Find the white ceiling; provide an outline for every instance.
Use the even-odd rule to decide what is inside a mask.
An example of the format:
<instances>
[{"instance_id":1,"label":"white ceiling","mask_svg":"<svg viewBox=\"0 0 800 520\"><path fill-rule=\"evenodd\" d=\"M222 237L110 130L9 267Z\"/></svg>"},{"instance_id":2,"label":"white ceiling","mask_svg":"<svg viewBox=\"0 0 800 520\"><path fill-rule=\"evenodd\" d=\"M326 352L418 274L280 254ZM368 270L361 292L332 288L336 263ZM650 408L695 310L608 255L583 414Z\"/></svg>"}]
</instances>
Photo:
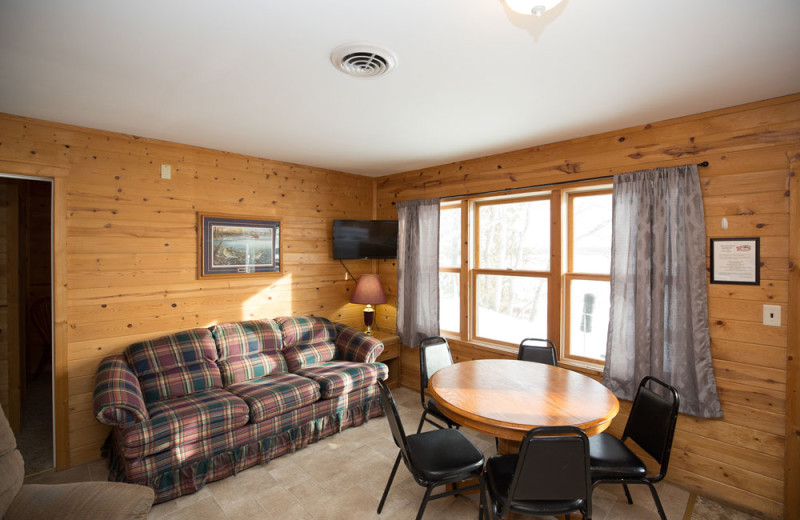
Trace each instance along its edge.
<instances>
[{"instance_id":1,"label":"white ceiling","mask_svg":"<svg viewBox=\"0 0 800 520\"><path fill-rule=\"evenodd\" d=\"M566 0L539 19L512 12L499 0L0 0L0 112L144 136L330 169L375 176L467 159L793 93L800 92L800 0ZM399 65L389 75L372 79L356 79L334 69L328 56L335 47L347 42L370 42L393 50Z\"/></svg>"}]
</instances>

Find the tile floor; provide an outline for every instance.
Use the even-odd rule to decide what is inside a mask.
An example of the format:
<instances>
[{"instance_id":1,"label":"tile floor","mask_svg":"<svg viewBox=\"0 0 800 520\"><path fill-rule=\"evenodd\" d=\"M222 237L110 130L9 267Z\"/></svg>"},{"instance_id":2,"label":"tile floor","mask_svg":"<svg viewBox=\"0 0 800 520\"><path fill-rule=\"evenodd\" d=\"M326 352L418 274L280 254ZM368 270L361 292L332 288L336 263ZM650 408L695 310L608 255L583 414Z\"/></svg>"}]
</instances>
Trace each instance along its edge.
<instances>
[{"instance_id":1,"label":"tile floor","mask_svg":"<svg viewBox=\"0 0 800 520\"><path fill-rule=\"evenodd\" d=\"M150 520L259 519L301 520L345 520L360 519L407 520L415 518L424 490L414 482L407 470L401 464L381 516L376 514L376 509L397 452L385 419L377 417L364 425L346 430L295 453L278 458L263 466L256 466L234 476L209 484L197 493L154 506L149 516ZM593 519L598 520L640 520L659 519L652 498L645 486L630 486L635 504L628 505L620 486L599 486L593 494ZM477 517L477 496L443 498L430 502L425 513L424 519L460 519ZM58 483L85 480L106 480L106 470L102 460L56 473L51 472L26 479L26 483ZM684 519L691 493L662 481L657 487L668 518L678 520ZM420 416L419 394L409 389L399 387L394 393L406 430L414 432ZM488 457L496 452L493 438L464 429L465 433Z\"/></svg>"}]
</instances>

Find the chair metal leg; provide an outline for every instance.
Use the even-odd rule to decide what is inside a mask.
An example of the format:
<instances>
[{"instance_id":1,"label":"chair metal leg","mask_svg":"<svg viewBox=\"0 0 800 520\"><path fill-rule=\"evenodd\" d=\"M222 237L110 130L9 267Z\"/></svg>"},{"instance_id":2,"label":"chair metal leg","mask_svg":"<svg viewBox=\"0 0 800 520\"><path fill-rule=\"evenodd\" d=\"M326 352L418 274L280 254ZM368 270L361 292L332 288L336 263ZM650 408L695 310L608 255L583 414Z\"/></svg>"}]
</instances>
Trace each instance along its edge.
<instances>
[{"instance_id":1,"label":"chair metal leg","mask_svg":"<svg viewBox=\"0 0 800 520\"><path fill-rule=\"evenodd\" d=\"M647 481L648 488L649 487L655 503L661 520L667 520L665 513L658 495L656 490L653 484Z\"/></svg>"},{"instance_id":2,"label":"chair metal leg","mask_svg":"<svg viewBox=\"0 0 800 520\"><path fill-rule=\"evenodd\" d=\"M485 520L483 519L489 520L488 516L487 505L485 498L486 488L486 483L485 479L482 474L479 474L478 477L480 484L479 516L478 519L481 520Z\"/></svg>"},{"instance_id":3,"label":"chair metal leg","mask_svg":"<svg viewBox=\"0 0 800 520\"><path fill-rule=\"evenodd\" d=\"M633 504L632 498L629 491L627 484L623 483L622 485L625 493L625 495L629 504Z\"/></svg>"},{"instance_id":4,"label":"chair metal leg","mask_svg":"<svg viewBox=\"0 0 800 520\"><path fill-rule=\"evenodd\" d=\"M428 486L425 493L417 515L416 520L421 520L425 510L428 501L432 491L432 486Z\"/></svg>"},{"instance_id":5,"label":"chair metal leg","mask_svg":"<svg viewBox=\"0 0 800 520\"><path fill-rule=\"evenodd\" d=\"M416 432L418 434L420 433L424 424L426 415L427 415L427 409L424 409L420 420L418 428Z\"/></svg>"},{"instance_id":6,"label":"chair metal leg","mask_svg":"<svg viewBox=\"0 0 800 520\"><path fill-rule=\"evenodd\" d=\"M388 480L383 494L376 513L380 514L384 505L386 499L400 462L401 458L401 453L399 452L391 472Z\"/></svg>"}]
</instances>

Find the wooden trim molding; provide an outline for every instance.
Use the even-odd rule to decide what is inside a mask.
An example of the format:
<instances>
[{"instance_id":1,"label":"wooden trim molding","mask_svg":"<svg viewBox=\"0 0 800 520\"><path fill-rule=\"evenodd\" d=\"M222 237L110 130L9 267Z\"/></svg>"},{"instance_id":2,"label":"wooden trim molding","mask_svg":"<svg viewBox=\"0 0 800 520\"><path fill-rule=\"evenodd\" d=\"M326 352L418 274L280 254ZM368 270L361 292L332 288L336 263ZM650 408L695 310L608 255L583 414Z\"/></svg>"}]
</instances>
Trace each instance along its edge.
<instances>
[{"instance_id":1,"label":"wooden trim molding","mask_svg":"<svg viewBox=\"0 0 800 520\"><path fill-rule=\"evenodd\" d=\"M0 160L0 172L18 175L51 178L66 178L69 170L64 168L39 164L18 162L14 161Z\"/></svg>"},{"instance_id":2,"label":"wooden trim molding","mask_svg":"<svg viewBox=\"0 0 800 520\"><path fill-rule=\"evenodd\" d=\"M68 335L67 308L67 180L63 178L55 178L53 182L52 200L53 244L52 262L53 270L53 343L54 403L56 470L61 471L70 468L69 431L69 398L67 342Z\"/></svg>"},{"instance_id":3,"label":"wooden trim molding","mask_svg":"<svg viewBox=\"0 0 800 520\"><path fill-rule=\"evenodd\" d=\"M800 507L800 433L800 152L794 154L790 161L790 176L789 180L790 206L789 295L787 323L788 327L786 390L786 423L785 440L784 519L796 518Z\"/></svg>"}]
</instances>

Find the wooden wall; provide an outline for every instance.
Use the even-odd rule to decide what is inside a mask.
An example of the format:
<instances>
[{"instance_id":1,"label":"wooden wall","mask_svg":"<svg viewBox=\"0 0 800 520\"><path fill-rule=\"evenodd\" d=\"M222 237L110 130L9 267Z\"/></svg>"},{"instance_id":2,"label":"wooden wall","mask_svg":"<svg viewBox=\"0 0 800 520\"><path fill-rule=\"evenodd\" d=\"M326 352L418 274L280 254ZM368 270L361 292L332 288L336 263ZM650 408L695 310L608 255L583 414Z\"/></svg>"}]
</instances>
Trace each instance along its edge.
<instances>
[{"instance_id":1,"label":"wooden wall","mask_svg":"<svg viewBox=\"0 0 800 520\"><path fill-rule=\"evenodd\" d=\"M340 263L331 259L332 220L338 218L372 218L375 182L365 177L147 139L0 114L0 170L5 165L22 165L17 171L46 176L53 171L65 178L65 194L59 195L57 185L55 219L66 222L66 253L56 249L55 270L66 269L66 370L68 381L67 420L57 424L57 435L68 439L65 467L97 459L108 429L95 421L91 409L92 379L102 357L122 351L130 343L180 330L237 320L286 315L318 315L356 325L362 322L361 306L349 305L349 292L354 286ZM197 212L210 212L281 220L282 274L236 279L197 279ZM355 275L374 269L370 261L354 261L347 264ZM161 164L172 165L172 180L160 179Z\"/></svg>"},{"instance_id":2,"label":"wooden wall","mask_svg":"<svg viewBox=\"0 0 800 520\"><path fill-rule=\"evenodd\" d=\"M800 94L553 144L379 178L377 199L379 219L397 217L391 202L458 195L576 180L663 166L709 161L710 166L700 169L708 237L761 237L761 286L708 285L710 330L714 368L724 415L722 420L702 420L682 415L679 419L668 479L683 487L770 518L781 518L784 511L784 439L786 418L787 316L790 302L798 306L800 295L789 293L790 262L789 255L790 233L800 232L789 228L790 203L789 182L793 169L800 161ZM453 342L455 359L509 356L480 346ZM416 351L404 348L402 384L419 388ZM764 303L781 305L784 319L781 327L762 326L762 309ZM620 434L630 406L625 402L610 431ZM392 265L382 266L384 280L391 280ZM727 231L720 229L723 216L730 222ZM388 287L388 293L394 298L396 287Z\"/></svg>"}]
</instances>

